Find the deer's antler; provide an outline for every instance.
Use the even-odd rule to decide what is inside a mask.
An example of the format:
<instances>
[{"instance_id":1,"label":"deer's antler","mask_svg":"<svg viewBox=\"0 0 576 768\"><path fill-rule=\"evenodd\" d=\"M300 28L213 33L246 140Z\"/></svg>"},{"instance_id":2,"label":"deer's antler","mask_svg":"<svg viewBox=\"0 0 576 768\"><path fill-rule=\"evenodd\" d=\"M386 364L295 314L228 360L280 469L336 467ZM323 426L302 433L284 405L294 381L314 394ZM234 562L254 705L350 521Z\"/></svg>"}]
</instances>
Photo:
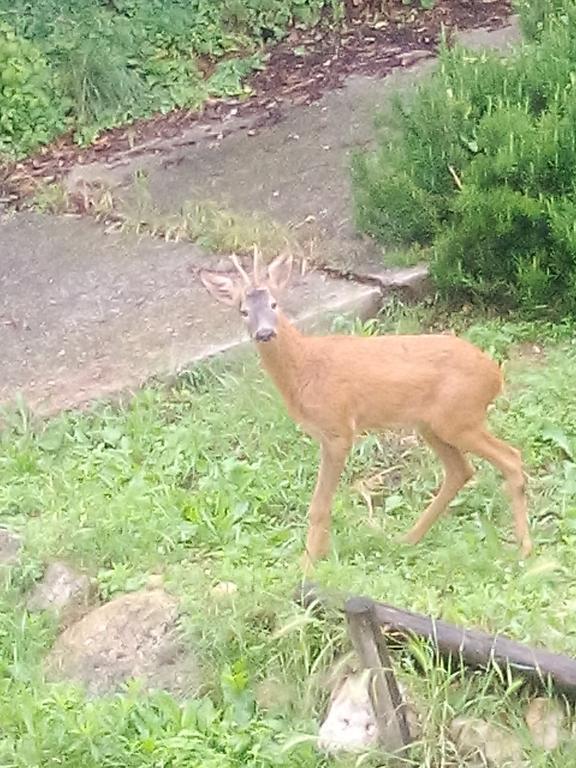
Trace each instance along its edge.
<instances>
[{"instance_id":1,"label":"deer's antler","mask_svg":"<svg viewBox=\"0 0 576 768\"><path fill-rule=\"evenodd\" d=\"M253 250L253 271L255 284L258 285L261 283L261 277L260 273L261 265L261 253L257 245L254 243Z\"/></svg>"},{"instance_id":2,"label":"deer's antler","mask_svg":"<svg viewBox=\"0 0 576 768\"><path fill-rule=\"evenodd\" d=\"M235 268L240 275L244 283L247 287L251 285L250 277L243 268L236 254L234 252L230 257L230 258Z\"/></svg>"}]
</instances>

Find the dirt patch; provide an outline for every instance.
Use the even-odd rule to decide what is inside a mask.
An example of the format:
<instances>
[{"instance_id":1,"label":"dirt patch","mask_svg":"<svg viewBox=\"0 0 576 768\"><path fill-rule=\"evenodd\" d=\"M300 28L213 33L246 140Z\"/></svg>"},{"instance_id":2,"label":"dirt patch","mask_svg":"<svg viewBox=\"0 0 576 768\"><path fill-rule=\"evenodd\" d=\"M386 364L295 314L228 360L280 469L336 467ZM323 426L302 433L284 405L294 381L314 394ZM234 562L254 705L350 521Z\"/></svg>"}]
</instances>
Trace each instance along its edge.
<instances>
[{"instance_id":1,"label":"dirt patch","mask_svg":"<svg viewBox=\"0 0 576 768\"><path fill-rule=\"evenodd\" d=\"M525 361L531 364L544 364L546 357L546 350L542 345L531 342L525 342L518 345L512 352L510 356L512 360L519 361Z\"/></svg>"},{"instance_id":2,"label":"dirt patch","mask_svg":"<svg viewBox=\"0 0 576 768\"><path fill-rule=\"evenodd\" d=\"M161 154L165 145L195 127L208 136L222 136L233 130L254 130L281 120L286 109L292 106L313 103L328 91L341 87L350 75L384 76L398 68L407 67L436 50L443 28L449 37L455 31L481 26L491 29L503 26L510 14L510 3L506 0L475 2L471 0L443 0L427 11L406 6L399 0L385 4L387 9L371 19L357 18L337 29L321 27L311 31L293 30L286 39L268 50L266 68L254 74L249 82L252 92L248 100L220 100L207 103L202 111L179 110L106 132L89 148L79 149L68 135L24 162L5 168L0 180L0 193L4 202L16 203L37 186L38 181L50 182L60 179L77 163L112 162L122 154L132 156L152 151ZM198 140L193 137L187 141L194 143Z\"/></svg>"}]
</instances>

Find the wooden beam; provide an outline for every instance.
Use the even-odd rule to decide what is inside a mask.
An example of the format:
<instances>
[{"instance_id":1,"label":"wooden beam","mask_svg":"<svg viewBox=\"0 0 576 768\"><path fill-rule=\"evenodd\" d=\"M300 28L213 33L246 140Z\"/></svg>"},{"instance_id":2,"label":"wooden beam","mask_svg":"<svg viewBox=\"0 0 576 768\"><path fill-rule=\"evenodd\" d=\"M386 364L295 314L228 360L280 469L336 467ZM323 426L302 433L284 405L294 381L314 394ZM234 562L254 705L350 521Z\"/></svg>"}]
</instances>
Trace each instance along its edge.
<instances>
[{"instance_id":1,"label":"wooden beam","mask_svg":"<svg viewBox=\"0 0 576 768\"><path fill-rule=\"evenodd\" d=\"M411 738L406 715L406 707L399 689L383 634L374 616L374 602L364 598L351 598L346 603L344 609L347 620L349 635L363 668L370 671L370 694L377 721L380 746L387 752L397 754L410 744Z\"/></svg>"},{"instance_id":2,"label":"wooden beam","mask_svg":"<svg viewBox=\"0 0 576 768\"><path fill-rule=\"evenodd\" d=\"M386 633L401 638L415 637L429 641L440 654L453 658L473 668L486 668L493 665L510 669L530 679L541 687L548 688L550 684L572 698L576 697L576 660L568 656L551 652L544 649L537 649L515 641L501 634L492 635L479 630L462 628L424 615L402 610L383 603L375 602L374 607L376 619Z\"/></svg>"},{"instance_id":3,"label":"wooden beam","mask_svg":"<svg viewBox=\"0 0 576 768\"><path fill-rule=\"evenodd\" d=\"M471 667L484 669L494 665L511 670L527 678L539 687L547 689L551 686L571 699L576 701L576 659L569 656L531 647L500 634L493 635L479 630L463 628L431 617L398 608L372 600L375 620L388 637L403 640L417 638L428 641L439 654ZM313 610L326 610L332 607L342 611L345 599L340 595L324 593L315 584L303 583L295 596L299 603Z\"/></svg>"}]
</instances>

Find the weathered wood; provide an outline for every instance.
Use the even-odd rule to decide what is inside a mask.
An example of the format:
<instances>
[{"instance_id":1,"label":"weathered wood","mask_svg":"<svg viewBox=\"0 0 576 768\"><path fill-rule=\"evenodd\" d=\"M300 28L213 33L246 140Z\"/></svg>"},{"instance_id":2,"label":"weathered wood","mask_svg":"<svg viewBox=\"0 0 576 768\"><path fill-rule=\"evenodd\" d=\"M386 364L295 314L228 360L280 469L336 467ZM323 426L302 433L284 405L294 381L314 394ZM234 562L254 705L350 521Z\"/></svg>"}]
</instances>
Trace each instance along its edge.
<instances>
[{"instance_id":1,"label":"weathered wood","mask_svg":"<svg viewBox=\"0 0 576 768\"><path fill-rule=\"evenodd\" d=\"M386 632L403 638L416 637L430 641L440 654L454 658L474 668L485 668L492 665L511 669L530 679L541 687L548 688L550 684L572 698L576 697L576 660L568 656L534 648L512 640L503 635L492 635L479 630L469 630L419 614L398 609L387 604L376 602L374 608L376 619Z\"/></svg>"},{"instance_id":2,"label":"weathered wood","mask_svg":"<svg viewBox=\"0 0 576 768\"><path fill-rule=\"evenodd\" d=\"M406 709L394 673L391 661L381 629L375 619L373 601L363 598L352 598L347 601L344 609L346 614L349 634L362 666L370 672L370 694L377 721L380 745L389 752L397 753L409 744L411 740L406 714Z\"/></svg>"},{"instance_id":3,"label":"weathered wood","mask_svg":"<svg viewBox=\"0 0 576 768\"><path fill-rule=\"evenodd\" d=\"M531 647L499 634L493 635L479 630L467 629L417 613L399 609L384 603L374 601L374 618L389 637L403 641L414 637L429 641L439 654L474 668L484 669L494 665L510 669L527 678L536 685L547 690L551 686L572 700L576 700L576 659L569 656ZM297 601L308 607L317 606L318 610L329 606L343 611L345 598L332 593L326 594L313 583L305 583L299 590Z\"/></svg>"}]
</instances>

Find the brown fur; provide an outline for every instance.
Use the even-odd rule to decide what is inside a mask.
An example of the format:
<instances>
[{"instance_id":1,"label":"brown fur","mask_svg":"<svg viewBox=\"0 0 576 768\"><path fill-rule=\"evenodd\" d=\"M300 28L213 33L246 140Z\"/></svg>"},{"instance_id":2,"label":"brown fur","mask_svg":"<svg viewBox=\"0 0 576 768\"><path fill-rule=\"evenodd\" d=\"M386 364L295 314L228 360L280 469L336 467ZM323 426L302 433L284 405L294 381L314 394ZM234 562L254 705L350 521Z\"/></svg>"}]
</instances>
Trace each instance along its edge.
<instances>
[{"instance_id":1,"label":"brown fur","mask_svg":"<svg viewBox=\"0 0 576 768\"><path fill-rule=\"evenodd\" d=\"M329 552L332 500L350 449L358 435L396 427L415 428L444 464L444 481L437 495L405 537L408 542L415 543L421 539L472 475L473 469L463 454L473 453L489 461L501 471L505 478L514 513L516 534L524 555L531 551L521 457L516 449L493 436L486 427L486 410L502 389L502 379L499 367L492 359L468 342L452 335L390 335L374 337L303 335L281 312L277 310L275 335L269 342L257 344L262 364L283 397L290 416L321 445L321 462L316 486L310 506L305 565L309 565ZM276 295L283 282L277 275L283 264L270 266L269 289ZM217 288L213 291L210 276L204 275L204 285L222 301L222 278L214 277ZM236 284L229 291L235 302L241 303L243 294Z\"/></svg>"}]
</instances>

